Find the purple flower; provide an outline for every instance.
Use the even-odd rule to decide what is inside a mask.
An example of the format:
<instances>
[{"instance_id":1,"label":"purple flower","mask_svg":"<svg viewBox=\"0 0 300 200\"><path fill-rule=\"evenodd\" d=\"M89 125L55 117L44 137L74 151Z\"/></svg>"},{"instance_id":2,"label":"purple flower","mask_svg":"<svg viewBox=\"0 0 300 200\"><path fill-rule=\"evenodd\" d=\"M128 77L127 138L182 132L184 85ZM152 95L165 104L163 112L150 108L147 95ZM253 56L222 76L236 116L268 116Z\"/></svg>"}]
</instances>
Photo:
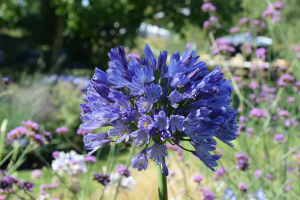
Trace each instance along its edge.
<instances>
[{"instance_id":1,"label":"purple flower","mask_svg":"<svg viewBox=\"0 0 300 200\"><path fill-rule=\"evenodd\" d=\"M241 183L240 182L238 186L241 191L246 192L247 192L248 188L248 185L246 183L242 182Z\"/></svg>"},{"instance_id":2,"label":"purple flower","mask_svg":"<svg viewBox=\"0 0 300 200\"><path fill-rule=\"evenodd\" d=\"M147 83L151 82L155 79L153 75L153 71L150 67L148 70L148 67L144 65L144 66L141 67L141 69L137 68L135 70L135 76L143 83Z\"/></svg>"},{"instance_id":3,"label":"purple flower","mask_svg":"<svg viewBox=\"0 0 300 200\"><path fill-rule=\"evenodd\" d=\"M266 59L266 55L267 51L265 48L258 48L255 53L257 58L260 58L264 60Z\"/></svg>"},{"instance_id":4,"label":"purple flower","mask_svg":"<svg viewBox=\"0 0 300 200\"><path fill-rule=\"evenodd\" d=\"M207 2L205 3L201 6L201 10L205 12L210 11L216 11L216 7L214 6L212 6L214 5L209 2Z\"/></svg>"},{"instance_id":5,"label":"purple flower","mask_svg":"<svg viewBox=\"0 0 300 200\"><path fill-rule=\"evenodd\" d=\"M211 26L211 22L209 21L204 21L203 25L203 29L207 29Z\"/></svg>"},{"instance_id":6,"label":"purple flower","mask_svg":"<svg viewBox=\"0 0 300 200\"><path fill-rule=\"evenodd\" d=\"M268 173L267 178L272 181L273 179L274 181L274 176L271 174L269 174Z\"/></svg>"},{"instance_id":7,"label":"purple flower","mask_svg":"<svg viewBox=\"0 0 300 200\"><path fill-rule=\"evenodd\" d=\"M35 131L35 132L39 130L39 124L35 122L27 121L28 122L23 121L22 123L24 127L31 131Z\"/></svg>"},{"instance_id":8,"label":"purple flower","mask_svg":"<svg viewBox=\"0 0 300 200\"><path fill-rule=\"evenodd\" d=\"M230 29L230 33L235 33L239 32L240 28L239 30L239 27L233 27Z\"/></svg>"},{"instance_id":9,"label":"purple flower","mask_svg":"<svg viewBox=\"0 0 300 200\"><path fill-rule=\"evenodd\" d=\"M136 100L136 104L138 108L139 112L143 113L147 113L150 112L151 108L152 109L153 104L151 100L152 99L147 99L143 97L141 97L137 102Z\"/></svg>"},{"instance_id":10,"label":"purple flower","mask_svg":"<svg viewBox=\"0 0 300 200\"><path fill-rule=\"evenodd\" d=\"M224 177L225 172L226 174L226 169L222 167L221 167L217 169L215 173L216 176L214 178L215 180L219 180L223 175Z\"/></svg>"},{"instance_id":11,"label":"purple flower","mask_svg":"<svg viewBox=\"0 0 300 200\"><path fill-rule=\"evenodd\" d=\"M132 164L133 169L134 168L138 168L138 171L140 171L144 169L145 170L147 170L148 166L148 160L146 154L146 149L143 150L143 151L131 160Z\"/></svg>"},{"instance_id":12,"label":"purple flower","mask_svg":"<svg viewBox=\"0 0 300 200\"><path fill-rule=\"evenodd\" d=\"M288 185L284 187L285 191L287 191L291 190L291 186Z\"/></svg>"},{"instance_id":13,"label":"purple flower","mask_svg":"<svg viewBox=\"0 0 300 200\"><path fill-rule=\"evenodd\" d=\"M111 142L111 140L109 139L105 139L108 137L108 133L104 133L94 134L90 133L86 135L85 135L83 139L85 145L85 149L89 150L93 150L86 156L90 156L90 155L101 147ZM116 130L114 129L110 129L114 131L111 132L114 132Z\"/></svg>"},{"instance_id":14,"label":"purple flower","mask_svg":"<svg viewBox=\"0 0 300 200\"><path fill-rule=\"evenodd\" d=\"M162 77L166 78L170 78L175 76L176 74L181 72L184 68L182 65L182 61L178 61L178 63L174 58L172 61L171 59L170 65L168 69L168 72Z\"/></svg>"},{"instance_id":15,"label":"purple flower","mask_svg":"<svg viewBox=\"0 0 300 200\"><path fill-rule=\"evenodd\" d=\"M116 171L120 173L118 174L125 176L125 177L129 177L131 174L132 173L128 170L130 169L128 169L122 164L117 166L116 167Z\"/></svg>"},{"instance_id":16,"label":"purple flower","mask_svg":"<svg viewBox=\"0 0 300 200\"><path fill-rule=\"evenodd\" d=\"M247 117L243 116L239 117L239 122L243 123L243 122L247 121Z\"/></svg>"},{"instance_id":17,"label":"purple flower","mask_svg":"<svg viewBox=\"0 0 300 200\"><path fill-rule=\"evenodd\" d=\"M205 189L201 189L201 190L203 194L203 199L206 200L215 200L216 197L214 193L212 193L209 189L203 188Z\"/></svg>"},{"instance_id":18,"label":"purple flower","mask_svg":"<svg viewBox=\"0 0 300 200\"><path fill-rule=\"evenodd\" d=\"M181 132L183 131L183 123L184 117L179 115L171 115L170 118L170 131L171 129L172 133L175 133L176 131L176 129Z\"/></svg>"},{"instance_id":19,"label":"purple flower","mask_svg":"<svg viewBox=\"0 0 300 200\"><path fill-rule=\"evenodd\" d=\"M157 102L157 101L162 94L162 89L160 85L156 85L152 83L149 87L145 87L144 89L145 93L145 95L149 100L150 98L153 103Z\"/></svg>"},{"instance_id":20,"label":"purple flower","mask_svg":"<svg viewBox=\"0 0 300 200\"><path fill-rule=\"evenodd\" d=\"M237 164L236 167L241 170L243 171L247 171L249 164L249 162L248 164L249 159L248 155L241 153L243 154L237 154L236 156L237 160Z\"/></svg>"},{"instance_id":21,"label":"purple flower","mask_svg":"<svg viewBox=\"0 0 300 200\"><path fill-rule=\"evenodd\" d=\"M204 177L200 174L195 174L197 175L194 175L192 179L193 179L194 182L200 183L203 178Z\"/></svg>"},{"instance_id":22,"label":"purple flower","mask_svg":"<svg viewBox=\"0 0 300 200\"><path fill-rule=\"evenodd\" d=\"M130 134L133 128L133 127L123 124L120 120L115 120L117 121L111 122L111 124L114 128L115 129L110 129L108 133L109 136L117 136L117 141L115 142L119 143L125 140L126 143L129 140Z\"/></svg>"},{"instance_id":23,"label":"purple flower","mask_svg":"<svg viewBox=\"0 0 300 200\"><path fill-rule=\"evenodd\" d=\"M46 141L49 142L52 140L52 134L51 133L44 130L43 133L43 135Z\"/></svg>"},{"instance_id":24,"label":"purple flower","mask_svg":"<svg viewBox=\"0 0 300 200\"><path fill-rule=\"evenodd\" d=\"M154 115L154 127L161 131L163 130L167 130L169 127L169 118L167 117L165 112L163 111L161 111L157 114L159 115Z\"/></svg>"},{"instance_id":25,"label":"purple flower","mask_svg":"<svg viewBox=\"0 0 300 200\"><path fill-rule=\"evenodd\" d=\"M18 187L24 192L25 191L32 191L32 188L35 187L35 184L28 181L24 181L24 182L19 183Z\"/></svg>"},{"instance_id":26,"label":"purple flower","mask_svg":"<svg viewBox=\"0 0 300 200\"><path fill-rule=\"evenodd\" d=\"M186 48L190 49L191 47L191 43L187 42L189 43L186 43Z\"/></svg>"},{"instance_id":27,"label":"purple flower","mask_svg":"<svg viewBox=\"0 0 300 200\"><path fill-rule=\"evenodd\" d=\"M153 117L151 117L148 115L141 115L143 116L139 117L138 127L140 130L144 130L149 131L153 128L154 122L152 118Z\"/></svg>"},{"instance_id":28,"label":"purple flower","mask_svg":"<svg viewBox=\"0 0 300 200\"><path fill-rule=\"evenodd\" d=\"M8 85L9 79L6 77L2 78L2 80L3 84Z\"/></svg>"},{"instance_id":29,"label":"purple flower","mask_svg":"<svg viewBox=\"0 0 300 200\"><path fill-rule=\"evenodd\" d=\"M139 129L138 130L132 133L131 135L134 139L135 138L134 144L137 146L141 146L145 143L148 144L149 142L149 132L148 134L147 130Z\"/></svg>"},{"instance_id":30,"label":"purple flower","mask_svg":"<svg viewBox=\"0 0 300 200\"><path fill-rule=\"evenodd\" d=\"M284 134L276 134L274 137L274 141L276 141L282 143L284 138Z\"/></svg>"},{"instance_id":31,"label":"purple flower","mask_svg":"<svg viewBox=\"0 0 300 200\"><path fill-rule=\"evenodd\" d=\"M255 108L251 109L249 113L249 117L251 118L255 117L260 118L264 117L265 119L268 115L267 112L266 112L262 109L258 108Z\"/></svg>"},{"instance_id":32,"label":"purple flower","mask_svg":"<svg viewBox=\"0 0 300 200\"><path fill-rule=\"evenodd\" d=\"M289 97L285 100L289 103L291 103L295 101L295 98L293 97Z\"/></svg>"},{"instance_id":33,"label":"purple flower","mask_svg":"<svg viewBox=\"0 0 300 200\"><path fill-rule=\"evenodd\" d=\"M93 172L93 177L94 175L93 180L99 181L98 182L104 186L107 186L109 184L110 180L109 176L104 174L103 173L99 174L95 172Z\"/></svg>"},{"instance_id":34,"label":"purple flower","mask_svg":"<svg viewBox=\"0 0 300 200\"><path fill-rule=\"evenodd\" d=\"M39 189L42 191L47 190L57 189L58 187L58 185L56 184L44 184L42 185L41 185Z\"/></svg>"},{"instance_id":35,"label":"purple flower","mask_svg":"<svg viewBox=\"0 0 300 200\"><path fill-rule=\"evenodd\" d=\"M239 25L243 25L249 22L249 19L247 18L241 18L238 23Z\"/></svg>"},{"instance_id":36,"label":"purple flower","mask_svg":"<svg viewBox=\"0 0 300 200\"><path fill-rule=\"evenodd\" d=\"M290 115L290 113L286 110L282 110L279 112L279 116L285 117L289 117Z\"/></svg>"},{"instance_id":37,"label":"purple flower","mask_svg":"<svg viewBox=\"0 0 300 200\"><path fill-rule=\"evenodd\" d=\"M7 138L11 141L16 140L14 139L20 138L24 136L28 133L28 130L26 128L22 127L16 127L16 128L12 130L8 133L7 134Z\"/></svg>"},{"instance_id":38,"label":"purple flower","mask_svg":"<svg viewBox=\"0 0 300 200\"><path fill-rule=\"evenodd\" d=\"M261 179L262 178L262 174L261 170L257 169L254 173L255 178L257 178Z\"/></svg>"},{"instance_id":39,"label":"purple flower","mask_svg":"<svg viewBox=\"0 0 300 200\"><path fill-rule=\"evenodd\" d=\"M31 178L36 179L37 179L41 178L43 174L42 175L42 170L38 169L36 169L32 171L31 174Z\"/></svg>"},{"instance_id":40,"label":"purple flower","mask_svg":"<svg viewBox=\"0 0 300 200\"><path fill-rule=\"evenodd\" d=\"M167 157L166 146L155 143L152 146L147 148L146 151L148 155L148 156L151 160L153 158L155 163L157 164L161 164L163 161L163 157Z\"/></svg>"},{"instance_id":41,"label":"purple flower","mask_svg":"<svg viewBox=\"0 0 300 200\"><path fill-rule=\"evenodd\" d=\"M273 4L273 8L279 10L279 9L283 9L284 7L284 3L281 1L279 1Z\"/></svg>"},{"instance_id":42,"label":"purple flower","mask_svg":"<svg viewBox=\"0 0 300 200\"><path fill-rule=\"evenodd\" d=\"M89 163L96 163L97 162L97 158L94 156L86 156L83 161Z\"/></svg>"},{"instance_id":43,"label":"purple flower","mask_svg":"<svg viewBox=\"0 0 300 200\"><path fill-rule=\"evenodd\" d=\"M172 91L168 97L169 101L171 102L171 106L175 108L177 108L179 104L178 103L183 99L181 95L181 93L180 93L175 89L176 90Z\"/></svg>"},{"instance_id":44,"label":"purple flower","mask_svg":"<svg viewBox=\"0 0 300 200\"><path fill-rule=\"evenodd\" d=\"M63 134L69 132L69 129L65 127L59 127L54 131L59 134Z\"/></svg>"},{"instance_id":45,"label":"purple flower","mask_svg":"<svg viewBox=\"0 0 300 200\"><path fill-rule=\"evenodd\" d=\"M42 136L38 134L34 134L33 136L33 140L37 143L37 145L41 146L45 146L45 144Z\"/></svg>"},{"instance_id":46,"label":"purple flower","mask_svg":"<svg viewBox=\"0 0 300 200\"><path fill-rule=\"evenodd\" d=\"M60 155L59 151L55 151L52 153L52 157L56 159L58 159L60 157L59 153Z\"/></svg>"}]
</instances>

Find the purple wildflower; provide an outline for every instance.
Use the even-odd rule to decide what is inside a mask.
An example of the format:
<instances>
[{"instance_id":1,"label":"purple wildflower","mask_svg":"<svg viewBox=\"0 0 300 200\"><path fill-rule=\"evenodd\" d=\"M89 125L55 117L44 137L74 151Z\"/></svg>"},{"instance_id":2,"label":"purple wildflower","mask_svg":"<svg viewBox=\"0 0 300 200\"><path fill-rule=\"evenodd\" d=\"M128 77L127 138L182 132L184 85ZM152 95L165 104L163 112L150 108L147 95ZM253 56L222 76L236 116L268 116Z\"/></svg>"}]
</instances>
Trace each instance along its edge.
<instances>
[{"instance_id":1,"label":"purple wildflower","mask_svg":"<svg viewBox=\"0 0 300 200\"><path fill-rule=\"evenodd\" d=\"M238 23L239 25L243 25L249 22L249 19L247 18L241 18Z\"/></svg>"},{"instance_id":2,"label":"purple wildflower","mask_svg":"<svg viewBox=\"0 0 300 200\"><path fill-rule=\"evenodd\" d=\"M264 60L266 59L266 55L267 51L265 48L258 48L255 53L257 58L260 58Z\"/></svg>"},{"instance_id":3,"label":"purple wildflower","mask_svg":"<svg viewBox=\"0 0 300 200\"><path fill-rule=\"evenodd\" d=\"M24 127L31 131L33 131L37 132L39 129L39 124L35 122L27 121L28 122L23 121L22 123Z\"/></svg>"},{"instance_id":4,"label":"purple wildflower","mask_svg":"<svg viewBox=\"0 0 300 200\"><path fill-rule=\"evenodd\" d=\"M274 141L282 143L284 138L284 134L276 134L274 137Z\"/></svg>"},{"instance_id":5,"label":"purple wildflower","mask_svg":"<svg viewBox=\"0 0 300 200\"><path fill-rule=\"evenodd\" d=\"M201 190L203 194L203 199L206 200L215 200L216 197L214 193L212 193L209 189L203 188L205 189L201 189Z\"/></svg>"},{"instance_id":6,"label":"purple wildflower","mask_svg":"<svg viewBox=\"0 0 300 200\"><path fill-rule=\"evenodd\" d=\"M261 179L262 178L262 174L261 170L257 169L254 173L255 178L257 178Z\"/></svg>"},{"instance_id":7,"label":"purple wildflower","mask_svg":"<svg viewBox=\"0 0 300 200\"><path fill-rule=\"evenodd\" d=\"M255 117L260 118L264 117L265 119L268 115L267 112L266 112L262 109L258 108L255 108L251 109L249 113L249 117L251 118Z\"/></svg>"},{"instance_id":8,"label":"purple wildflower","mask_svg":"<svg viewBox=\"0 0 300 200\"><path fill-rule=\"evenodd\" d=\"M83 161L89 163L96 163L97 162L97 158L94 156L86 156Z\"/></svg>"},{"instance_id":9,"label":"purple wildflower","mask_svg":"<svg viewBox=\"0 0 300 200\"><path fill-rule=\"evenodd\" d=\"M240 28L239 30L239 27L233 27L230 29L230 33L235 33L239 32Z\"/></svg>"},{"instance_id":10,"label":"purple wildflower","mask_svg":"<svg viewBox=\"0 0 300 200\"><path fill-rule=\"evenodd\" d=\"M132 173L128 170L130 169L128 169L122 164L117 166L116 167L116 171L120 173L118 174L125 176L125 177L129 177L131 174Z\"/></svg>"},{"instance_id":11,"label":"purple wildflower","mask_svg":"<svg viewBox=\"0 0 300 200\"><path fill-rule=\"evenodd\" d=\"M60 157L59 153L60 155L59 151L55 151L52 153L52 157L56 159L58 159Z\"/></svg>"},{"instance_id":12,"label":"purple wildflower","mask_svg":"<svg viewBox=\"0 0 300 200\"><path fill-rule=\"evenodd\" d=\"M201 10L205 12L210 11L216 11L216 7L211 3L209 2L204 3L201 7Z\"/></svg>"},{"instance_id":13,"label":"purple wildflower","mask_svg":"<svg viewBox=\"0 0 300 200\"><path fill-rule=\"evenodd\" d=\"M99 174L95 172L93 172L93 177L94 175L93 180L99 181L98 182L104 186L107 186L108 185L110 181L110 177L108 175L102 174L104 173Z\"/></svg>"},{"instance_id":14,"label":"purple wildflower","mask_svg":"<svg viewBox=\"0 0 300 200\"><path fill-rule=\"evenodd\" d=\"M9 79L6 77L2 78L2 80L3 84L8 85Z\"/></svg>"},{"instance_id":15,"label":"purple wildflower","mask_svg":"<svg viewBox=\"0 0 300 200\"><path fill-rule=\"evenodd\" d=\"M249 159L248 155L241 153L243 154L237 154L236 156L237 160L237 164L236 167L241 170L243 171L247 171L249 164L249 162L248 164Z\"/></svg>"},{"instance_id":16,"label":"purple wildflower","mask_svg":"<svg viewBox=\"0 0 300 200\"><path fill-rule=\"evenodd\" d=\"M64 134L70 131L69 130L69 129L65 127L59 127L54 131L59 134Z\"/></svg>"},{"instance_id":17,"label":"purple wildflower","mask_svg":"<svg viewBox=\"0 0 300 200\"><path fill-rule=\"evenodd\" d=\"M248 188L248 185L246 183L242 182L241 183L240 182L238 186L241 191L246 192L247 192Z\"/></svg>"},{"instance_id":18,"label":"purple wildflower","mask_svg":"<svg viewBox=\"0 0 300 200\"><path fill-rule=\"evenodd\" d=\"M204 177L200 174L195 174L197 175L194 175L192 179L193 179L194 182L200 183L203 178Z\"/></svg>"},{"instance_id":19,"label":"purple wildflower","mask_svg":"<svg viewBox=\"0 0 300 200\"><path fill-rule=\"evenodd\" d=\"M35 184L28 181L24 181L24 182L19 183L18 187L24 192L25 191L32 191L32 188L35 187Z\"/></svg>"}]
</instances>

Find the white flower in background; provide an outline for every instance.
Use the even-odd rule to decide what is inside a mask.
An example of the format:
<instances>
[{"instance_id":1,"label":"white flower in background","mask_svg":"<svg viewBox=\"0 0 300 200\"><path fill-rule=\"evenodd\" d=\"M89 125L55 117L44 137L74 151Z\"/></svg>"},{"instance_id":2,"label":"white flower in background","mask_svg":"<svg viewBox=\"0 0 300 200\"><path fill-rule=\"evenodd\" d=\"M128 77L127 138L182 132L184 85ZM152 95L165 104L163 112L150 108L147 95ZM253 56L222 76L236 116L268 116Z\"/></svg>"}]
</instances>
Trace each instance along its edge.
<instances>
[{"instance_id":1,"label":"white flower in background","mask_svg":"<svg viewBox=\"0 0 300 200\"><path fill-rule=\"evenodd\" d=\"M65 174L65 173L69 175L76 175L81 173L85 173L87 170L86 164L84 162L84 156L82 155L77 154L76 152L72 150L70 153L66 153L62 151L60 152L59 153L59 157L52 161L52 168L53 170L58 172L61 175Z\"/></svg>"},{"instance_id":2,"label":"white flower in background","mask_svg":"<svg viewBox=\"0 0 300 200\"><path fill-rule=\"evenodd\" d=\"M132 185L133 187L136 183L135 179L131 176L127 177L122 176L118 173L111 173L110 178L111 182L108 184L111 186L115 186L117 185L120 178L122 177L121 184L120 183L121 188L131 190L133 189Z\"/></svg>"}]
</instances>

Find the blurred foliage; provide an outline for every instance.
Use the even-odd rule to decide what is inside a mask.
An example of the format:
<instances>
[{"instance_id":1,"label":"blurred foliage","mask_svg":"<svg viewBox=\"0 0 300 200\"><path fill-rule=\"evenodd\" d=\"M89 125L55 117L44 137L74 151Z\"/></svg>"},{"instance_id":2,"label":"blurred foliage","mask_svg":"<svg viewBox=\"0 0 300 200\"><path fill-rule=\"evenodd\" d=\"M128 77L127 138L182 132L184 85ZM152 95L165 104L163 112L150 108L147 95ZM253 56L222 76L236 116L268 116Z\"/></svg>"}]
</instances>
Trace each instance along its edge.
<instances>
[{"instance_id":1,"label":"blurred foliage","mask_svg":"<svg viewBox=\"0 0 300 200\"><path fill-rule=\"evenodd\" d=\"M35 0L0 0L0 27L2 33L13 37L4 36L0 37L0 49L4 50L6 59L13 62L16 58L12 54L20 53L31 50L39 50L46 52L45 56L48 66L48 71L52 66L48 65L55 52L58 51L62 63L61 68L66 67L70 69L79 68L93 68L98 67L103 69L107 68L107 64L108 58L106 53L112 48L120 45L130 47L134 46L140 23L144 21L175 31L182 37L191 33L187 30L190 25L198 27L202 27L204 21L208 18L208 13L201 12L200 8L203 3L202 1L182 1L174 0L170 1L156 0L106 0L102 1L92 0L45 0L41 1ZM241 10L239 1L232 0L228 1L216 0L212 2L219 8L227 8L218 10L219 17L226 21L226 26L231 24L232 13L237 13ZM164 12L163 18L155 18L155 13ZM183 9L187 10L188 15L183 13ZM63 35L61 42L59 36ZM56 49L52 45L57 44Z\"/></svg>"}]
</instances>

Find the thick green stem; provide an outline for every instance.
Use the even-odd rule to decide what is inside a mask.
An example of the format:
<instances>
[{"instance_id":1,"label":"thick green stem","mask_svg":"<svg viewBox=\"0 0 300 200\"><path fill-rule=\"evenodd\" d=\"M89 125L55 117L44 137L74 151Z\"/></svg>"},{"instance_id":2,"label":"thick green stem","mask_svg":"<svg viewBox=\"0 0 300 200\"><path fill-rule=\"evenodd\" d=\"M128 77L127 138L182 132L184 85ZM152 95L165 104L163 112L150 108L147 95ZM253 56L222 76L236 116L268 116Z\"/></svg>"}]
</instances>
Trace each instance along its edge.
<instances>
[{"instance_id":1,"label":"thick green stem","mask_svg":"<svg viewBox=\"0 0 300 200\"><path fill-rule=\"evenodd\" d=\"M166 176L162 174L161 166L160 165L156 165L157 170L157 174L158 188L159 200L168 200L167 181L167 180Z\"/></svg>"}]
</instances>

